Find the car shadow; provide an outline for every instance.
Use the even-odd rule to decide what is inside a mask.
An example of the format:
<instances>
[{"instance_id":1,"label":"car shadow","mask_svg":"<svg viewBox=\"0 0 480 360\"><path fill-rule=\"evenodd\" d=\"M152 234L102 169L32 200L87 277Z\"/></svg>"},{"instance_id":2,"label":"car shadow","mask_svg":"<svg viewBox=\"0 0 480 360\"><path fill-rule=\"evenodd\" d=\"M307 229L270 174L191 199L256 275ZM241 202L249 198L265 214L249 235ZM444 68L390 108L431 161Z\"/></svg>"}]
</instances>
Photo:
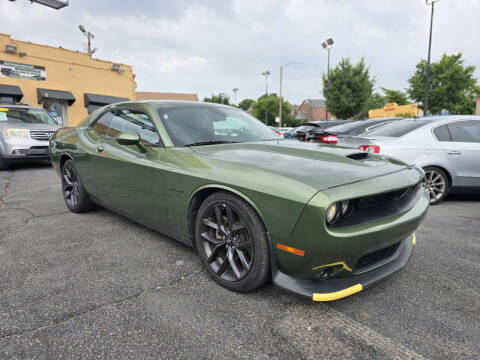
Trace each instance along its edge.
<instances>
[{"instance_id":1,"label":"car shadow","mask_svg":"<svg viewBox=\"0 0 480 360\"><path fill-rule=\"evenodd\" d=\"M480 201L480 193L462 193L460 194L452 194L447 196L444 201L446 202L455 201L464 201L469 202L476 201Z\"/></svg>"},{"instance_id":2,"label":"car shadow","mask_svg":"<svg viewBox=\"0 0 480 360\"><path fill-rule=\"evenodd\" d=\"M16 163L11 163L8 170L12 171L13 170L35 169L47 168L50 167L51 169L51 164L49 161L45 160L42 160L38 161L24 161Z\"/></svg>"}]
</instances>

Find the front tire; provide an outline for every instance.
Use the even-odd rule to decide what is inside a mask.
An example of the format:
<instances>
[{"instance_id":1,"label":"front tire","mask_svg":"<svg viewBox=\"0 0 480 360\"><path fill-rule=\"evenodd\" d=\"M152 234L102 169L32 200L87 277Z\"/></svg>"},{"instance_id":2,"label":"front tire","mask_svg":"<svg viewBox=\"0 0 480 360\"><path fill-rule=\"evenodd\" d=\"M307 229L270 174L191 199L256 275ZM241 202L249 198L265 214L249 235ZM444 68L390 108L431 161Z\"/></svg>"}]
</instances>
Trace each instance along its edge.
<instances>
[{"instance_id":1,"label":"front tire","mask_svg":"<svg viewBox=\"0 0 480 360\"><path fill-rule=\"evenodd\" d=\"M430 197L430 204L435 205L441 202L448 194L450 187L450 182L448 177L444 170L434 166L424 167L425 176L422 182L423 186L429 191Z\"/></svg>"},{"instance_id":2,"label":"front tire","mask_svg":"<svg viewBox=\"0 0 480 360\"><path fill-rule=\"evenodd\" d=\"M62 173L62 190L65 202L70 211L77 213L81 213L89 211L93 209L94 205L83 186L77 170L72 160L67 160L62 168L61 175Z\"/></svg>"},{"instance_id":3,"label":"front tire","mask_svg":"<svg viewBox=\"0 0 480 360\"><path fill-rule=\"evenodd\" d=\"M263 223L256 211L242 199L232 194L225 192L211 194L202 204L197 214L195 238L196 246L201 259L208 273L217 283L230 290L238 292L249 292L265 284L270 276L270 256L267 232Z\"/></svg>"}]
</instances>

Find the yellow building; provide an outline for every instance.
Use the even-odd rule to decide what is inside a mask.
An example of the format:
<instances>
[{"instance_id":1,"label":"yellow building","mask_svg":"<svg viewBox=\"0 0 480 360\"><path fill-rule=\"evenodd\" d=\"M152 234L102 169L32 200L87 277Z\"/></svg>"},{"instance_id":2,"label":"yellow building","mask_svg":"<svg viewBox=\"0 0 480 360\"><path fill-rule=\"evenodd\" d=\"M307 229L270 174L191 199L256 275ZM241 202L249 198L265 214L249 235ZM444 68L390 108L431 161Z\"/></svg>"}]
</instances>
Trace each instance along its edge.
<instances>
[{"instance_id":1,"label":"yellow building","mask_svg":"<svg viewBox=\"0 0 480 360\"><path fill-rule=\"evenodd\" d=\"M398 116L407 116L414 117L420 115L418 108L416 104L410 104L398 106L396 103L387 103L383 108L377 109L373 109L369 110L369 118L393 117Z\"/></svg>"},{"instance_id":2,"label":"yellow building","mask_svg":"<svg viewBox=\"0 0 480 360\"><path fill-rule=\"evenodd\" d=\"M75 125L85 118L88 113L101 106L115 102L136 99L135 90L135 76L131 66L102 60L94 59L87 53L11 39L10 35L0 33L0 103L11 102L16 102L44 108L61 123L71 126Z\"/></svg>"}]
</instances>

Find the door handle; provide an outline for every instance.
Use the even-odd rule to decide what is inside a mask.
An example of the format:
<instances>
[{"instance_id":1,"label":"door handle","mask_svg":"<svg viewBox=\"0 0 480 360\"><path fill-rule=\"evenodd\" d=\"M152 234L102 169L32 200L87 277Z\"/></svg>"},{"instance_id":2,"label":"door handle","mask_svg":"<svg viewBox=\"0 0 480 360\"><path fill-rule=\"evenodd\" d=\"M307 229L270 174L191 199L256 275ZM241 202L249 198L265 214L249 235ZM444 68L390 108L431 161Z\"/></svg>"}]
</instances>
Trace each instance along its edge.
<instances>
[{"instance_id":1,"label":"door handle","mask_svg":"<svg viewBox=\"0 0 480 360\"><path fill-rule=\"evenodd\" d=\"M448 151L448 154L451 155L461 155L461 152L459 151Z\"/></svg>"},{"instance_id":2,"label":"door handle","mask_svg":"<svg viewBox=\"0 0 480 360\"><path fill-rule=\"evenodd\" d=\"M102 146L98 146L96 149L96 152L99 153L104 151L104 148Z\"/></svg>"}]
</instances>

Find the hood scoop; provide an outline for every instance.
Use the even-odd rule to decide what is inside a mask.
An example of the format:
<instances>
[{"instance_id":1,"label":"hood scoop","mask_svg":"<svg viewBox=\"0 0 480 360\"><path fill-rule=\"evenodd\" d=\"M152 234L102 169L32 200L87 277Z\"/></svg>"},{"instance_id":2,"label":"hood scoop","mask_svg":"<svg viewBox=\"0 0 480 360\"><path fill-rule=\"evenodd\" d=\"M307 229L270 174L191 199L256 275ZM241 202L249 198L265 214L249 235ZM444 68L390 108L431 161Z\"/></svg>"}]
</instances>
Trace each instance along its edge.
<instances>
[{"instance_id":1,"label":"hood scoop","mask_svg":"<svg viewBox=\"0 0 480 360\"><path fill-rule=\"evenodd\" d=\"M358 152L360 153L355 153L347 155L345 156L353 160L360 161L364 161L369 159L370 158L370 154L367 152Z\"/></svg>"}]
</instances>

